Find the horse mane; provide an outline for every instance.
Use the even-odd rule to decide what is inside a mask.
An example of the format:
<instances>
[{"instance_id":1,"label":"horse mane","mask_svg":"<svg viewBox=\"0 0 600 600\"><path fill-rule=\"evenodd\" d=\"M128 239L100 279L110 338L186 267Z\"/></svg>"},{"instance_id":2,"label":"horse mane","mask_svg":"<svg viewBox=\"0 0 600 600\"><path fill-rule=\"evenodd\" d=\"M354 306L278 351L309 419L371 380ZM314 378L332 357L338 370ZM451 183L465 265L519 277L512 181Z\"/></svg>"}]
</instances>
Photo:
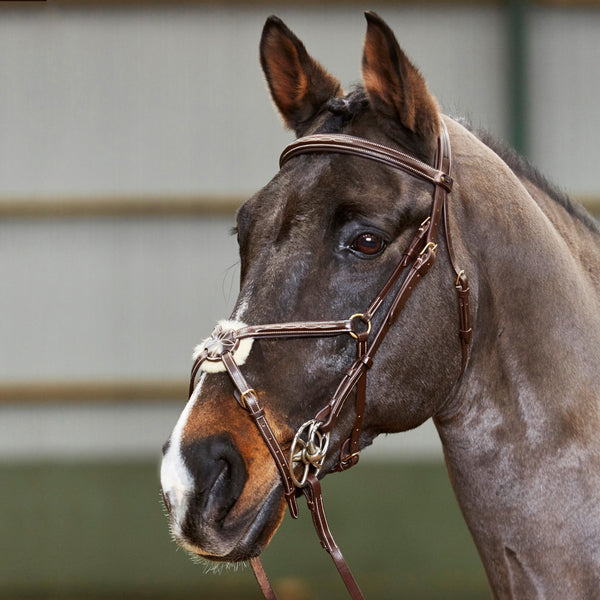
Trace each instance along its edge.
<instances>
[{"instance_id":1,"label":"horse mane","mask_svg":"<svg viewBox=\"0 0 600 600\"><path fill-rule=\"evenodd\" d=\"M516 175L520 179L524 179L530 182L566 210L568 214L582 222L593 232L600 234L600 230L596 222L581 204L569 197L569 195L548 180L527 158L520 154L513 148L504 142L496 138L486 130L475 130L470 122L462 118L456 118L457 121L471 132L483 143L500 157Z\"/></svg>"},{"instance_id":2,"label":"horse mane","mask_svg":"<svg viewBox=\"0 0 600 600\"><path fill-rule=\"evenodd\" d=\"M499 140L485 130L475 130L471 123L463 118L454 118L472 133L504 161L519 179L526 179L546 194L566 210L568 214L585 224L588 228L596 233L600 234L600 230L597 223L582 206L553 184L527 159L507 144ZM345 126L366 112L369 106L369 99L362 85L356 85L353 90L343 98L336 97L329 100L325 107L329 114L319 128L319 133L340 133Z\"/></svg>"}]
</instances>

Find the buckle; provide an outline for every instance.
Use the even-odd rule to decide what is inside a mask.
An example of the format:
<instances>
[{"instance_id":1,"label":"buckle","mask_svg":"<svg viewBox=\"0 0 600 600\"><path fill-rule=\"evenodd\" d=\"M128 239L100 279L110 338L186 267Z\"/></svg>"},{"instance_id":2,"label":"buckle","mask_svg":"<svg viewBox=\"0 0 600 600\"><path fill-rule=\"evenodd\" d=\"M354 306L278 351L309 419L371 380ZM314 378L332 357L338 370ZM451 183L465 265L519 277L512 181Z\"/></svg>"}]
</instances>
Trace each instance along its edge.
<instances>
[{"instance_id":1,"label":"buckle","mask_svg":"<svg viewBox=\"0 0 600 600\"><path fill-rule=\"evenodd\" d=\"M249 388L244 391L240 393L240 404L244 409L248 410L247 404L245 399L247 395L254 394L256 397L256 392L253 388Z\"/></svg>"},{"instance_id":2,"label":"buckle","mask_svg":"<svg viewBox=\"0 0 600 600\"><path fill-rule=\"evenodd\" d=\"M423 256L430 248L434 254L437 252L437 244L433 242L428 242L424 248L420 252L419 256Z\"/></svg>"}]
</instances>

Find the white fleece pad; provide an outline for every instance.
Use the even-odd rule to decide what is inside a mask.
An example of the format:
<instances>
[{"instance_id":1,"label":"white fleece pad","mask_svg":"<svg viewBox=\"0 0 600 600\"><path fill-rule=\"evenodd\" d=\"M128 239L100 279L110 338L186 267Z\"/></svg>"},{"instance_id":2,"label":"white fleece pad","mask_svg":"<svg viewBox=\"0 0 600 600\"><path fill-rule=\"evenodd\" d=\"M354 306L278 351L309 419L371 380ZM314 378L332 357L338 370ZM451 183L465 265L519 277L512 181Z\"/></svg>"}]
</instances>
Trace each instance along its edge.
<instances>
[{"instance_id":1,"label":"white fleece pad","mask_svg":"<svg viewBox=\"0 0 600 600\"><path fill-rule=\"evenodd\" d=\"M224 349L220 343L220 333L224 331L236 331L246 326L246 324L240 321L230 320L220 320L217 327L211 336L195 347L193 354L193 360L197 359L205 349L210 348L217 356ZM233 353L233 358L238 366L243 365L250 354L253 342L253 338L246 338L238 340L237 347ZM208 373L222 372L226 370L222 360L214 360L207 359L202 364L200 369Z\"/></svg>"}]
</instances>

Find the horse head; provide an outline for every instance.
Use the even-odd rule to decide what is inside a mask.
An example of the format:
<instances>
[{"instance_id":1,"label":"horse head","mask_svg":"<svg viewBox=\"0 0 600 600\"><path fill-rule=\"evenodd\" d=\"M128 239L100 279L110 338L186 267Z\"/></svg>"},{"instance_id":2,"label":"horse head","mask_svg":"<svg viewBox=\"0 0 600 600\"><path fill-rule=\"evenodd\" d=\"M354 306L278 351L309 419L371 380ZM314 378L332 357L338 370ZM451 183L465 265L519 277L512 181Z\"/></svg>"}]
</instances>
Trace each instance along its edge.
<instances>
[{"instance_id":1,"label":"horse head","mask_svg":"<svg viewBox=\"0 0 600 600\"><path fill-rule=\"evenodd\" d=\"M272 434L287 457L298 431L327 405L350 367L356 363L356 337L365 338L364 312L392 275L432 210L432 184L409 172L360 156L329 152L301 152L288 158L273 179L237 211L237 230L241 263L241 287L233 313L197 351L206 361L186 407L164 449L161 484L175 539L187 550L216 561L240 561L259 555L283 519L286 505L281 473L257 424L250 419L244 401L245 390L257 400ZM363 84L346 94L337 80L309 55L304 45L278 18L270 17L265 24L260 45L260 59L271 96L286 126L300 138L323 134L345 134L406 154L433 170L444 120L423 78L401 49L390 28L376 15L369 12L362 64ZM366 384L366 405L356 445L358 451L371 443L377 435L414 428L436 413L444 403L461 374L461 343L457 335L456 289L445 240L441 240L435 269L419 284L395 319L370 368ZM356 424L356 385L350 389L327 439L328 447L319 458L320 478L335 468ZM261 336L260 324L337 323L340 335ZM379 331L395 296L391 293L381 299L382 308L369 319L369 327ZM211 355L218 364L224 348L236 359L229 373L219 364L211 366ZM236 386L231 370L243 376L249 387ZM402 286L404 274L389 284L393 291ZM303 444L317 443L313 434ZM435 253L434 244L427 244L427 252Z\"/></svg>"}]
</instances>

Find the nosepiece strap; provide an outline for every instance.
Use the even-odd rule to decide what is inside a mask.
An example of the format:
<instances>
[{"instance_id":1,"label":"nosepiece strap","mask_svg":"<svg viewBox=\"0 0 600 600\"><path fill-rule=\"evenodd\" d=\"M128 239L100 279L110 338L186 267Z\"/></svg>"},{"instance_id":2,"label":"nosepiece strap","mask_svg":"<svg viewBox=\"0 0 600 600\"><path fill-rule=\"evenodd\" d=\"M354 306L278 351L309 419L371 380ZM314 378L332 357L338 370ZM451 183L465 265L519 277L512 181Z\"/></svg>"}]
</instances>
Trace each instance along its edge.
<instances>
[{"instance_id":1,"label":"nosepiece strap","mask_svg":"<svg viewBox=\"0 0 600 600\"><path fill-rule=\"evenodd\" d=\"M296 489L289 473L287 461L283 451L266 418L265 413L259 403L255 390L250 387L230 353L225 353L222 357L222 361L240 396L240 404L249 413L273 458L282 480L284 496L292 517L298 519L298 509L295 497Z\"/></svg>"}]
</instances>

